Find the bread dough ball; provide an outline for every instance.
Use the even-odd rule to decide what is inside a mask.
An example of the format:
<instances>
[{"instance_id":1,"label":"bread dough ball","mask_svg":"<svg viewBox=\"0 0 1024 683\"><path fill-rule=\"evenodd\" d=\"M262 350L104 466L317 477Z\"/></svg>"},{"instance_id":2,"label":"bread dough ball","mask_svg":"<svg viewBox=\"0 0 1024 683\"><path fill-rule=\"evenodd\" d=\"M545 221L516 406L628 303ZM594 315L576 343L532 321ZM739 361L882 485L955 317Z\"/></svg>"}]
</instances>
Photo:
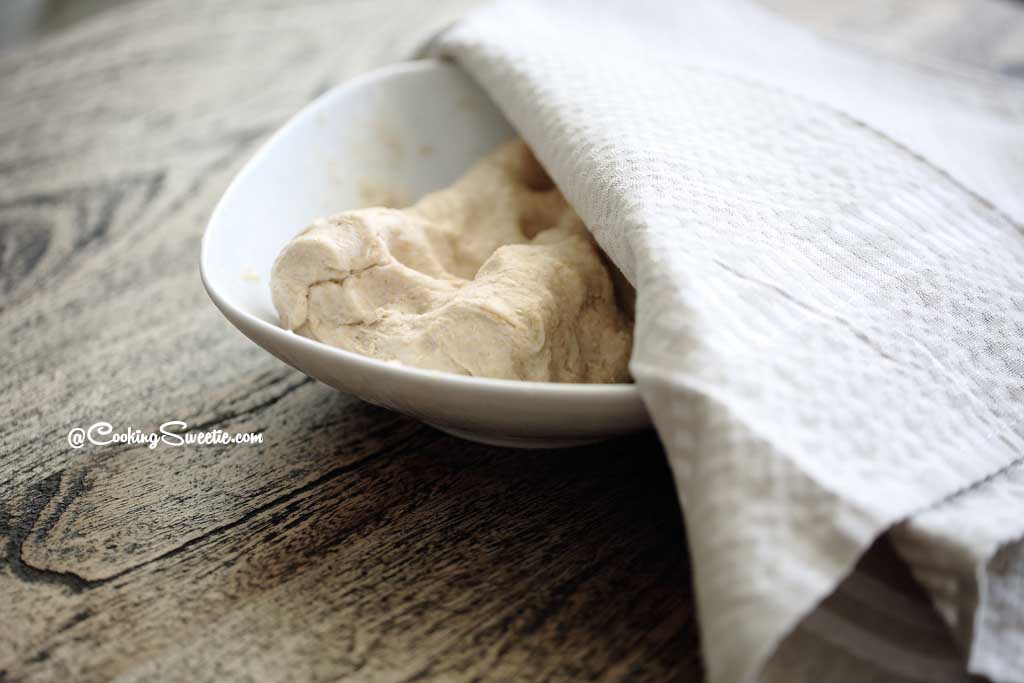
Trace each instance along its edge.
<instances>
[{"instance_id":1,"label":"bread dough ball","mask_svg":"<svg viewBox=\"0 0 1024 683\"><path fill-rule=\"evenodd\" d=\"M501 145L450 187L428 195L408 209L369 208L344 212L315 222L285 246L272 268L272 298L283 327L324 343L380 359L471 376L554 382L628 382L627 366L632 342L632 324L624 297L631 295L613 285L612 270L582 223L521 140Z\"/></svg>"}]
</instances>

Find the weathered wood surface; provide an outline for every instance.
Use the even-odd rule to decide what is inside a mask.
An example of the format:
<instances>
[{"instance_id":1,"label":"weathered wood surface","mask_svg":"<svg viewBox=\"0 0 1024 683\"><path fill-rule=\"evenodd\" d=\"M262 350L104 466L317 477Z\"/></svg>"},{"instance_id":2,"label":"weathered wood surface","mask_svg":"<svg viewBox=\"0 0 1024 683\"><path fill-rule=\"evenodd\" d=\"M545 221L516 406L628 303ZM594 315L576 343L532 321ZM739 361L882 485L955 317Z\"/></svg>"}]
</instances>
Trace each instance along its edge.
<instances>
[{"instance_id":1,"label":"weathered wood surface","mask_svg":"<svg viewBox=\"0 0 1024 683\"><path fill-rule=\"evenodd\" d=\"M281 365L230 328L205 297L197 274L198 241L211 208L238 167L282 120L323 90L369 68L406 57L421 40L459 14L470 0L425 3L256 0L162 1L133 4L43 42L0 57L0 543L0 681L45 680L688 681L702 678L682 523L660 447L650 434L562 453L523 453L474 445L345 397ZM148 431L168 420L185 420L191 428L262 432L262 446L68 448L67 431L103 420Z\"/></svg>"},{"instance_id":2,"label":"weathered wood surface","mask_svg":"<svg viewBox=\"0 0 1024 683\"><path fill-rule=\"evenodd\" d=\"M229 2L139 4L0 61L0 225L2 245L0 532L0 677L12 680L417 680L700 680L701 674L681 519L657 439L650 434L568 453L519 453L470 444L343 396L284 366L241 337L218 315L201 288L197 267L200 235L211 208L239 166L284 119L321 91L371 67L403 58L466 3L351 3ZM263 432L261 447L67 447L67 430L102 420L149 431L174 418L197 428Z\"/></svg>"}]
</instances>

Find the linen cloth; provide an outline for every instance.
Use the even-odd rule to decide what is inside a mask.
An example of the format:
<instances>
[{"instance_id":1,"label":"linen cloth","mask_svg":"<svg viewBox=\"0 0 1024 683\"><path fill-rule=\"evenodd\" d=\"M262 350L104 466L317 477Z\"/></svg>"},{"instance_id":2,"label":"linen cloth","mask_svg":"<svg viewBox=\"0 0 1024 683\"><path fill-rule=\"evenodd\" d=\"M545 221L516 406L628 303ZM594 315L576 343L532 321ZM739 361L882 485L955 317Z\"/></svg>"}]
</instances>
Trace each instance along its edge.
<instances>
[{"instance_id":1,"label":"linen cloth","mask_svg":"<svg viewBox=\"0 0 1024 683\"><path fill-rule=\"evenodd\" d=\"M687 527L708 679L714 682L766 680L957 680L968 670L1001 681L1024 681L1024 156L1024 89L1012 82L887 60L802 30L745 1L512 0L477 10L435 39L433 52L454 58L486 89L533 149L614 262L637 288L637 319L631 370L659 433L674 472ZM892 540L963 647L964 660L951 667L934 648L943 638L886 591L887 577L852 571L867 548L890 529Z\"/></svg>"}]
</instances>

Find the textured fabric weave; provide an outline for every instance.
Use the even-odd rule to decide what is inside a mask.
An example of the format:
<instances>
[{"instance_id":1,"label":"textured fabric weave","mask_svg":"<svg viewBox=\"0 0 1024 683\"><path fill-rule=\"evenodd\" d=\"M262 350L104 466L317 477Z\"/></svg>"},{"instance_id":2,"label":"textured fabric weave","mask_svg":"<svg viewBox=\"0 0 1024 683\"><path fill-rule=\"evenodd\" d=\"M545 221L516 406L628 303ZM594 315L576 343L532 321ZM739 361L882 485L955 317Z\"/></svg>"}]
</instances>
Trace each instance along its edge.
<instances>
[{"instance_id":1,"label":"textured fabric weave","mask_svg":"<svg viewBox=\"0 0 1024 683\"><path fill-rule=\"evenodd\" d=\"M774 679L811 671L823 680L851 680L842 658L821 656L829 636L840 630L829 607L862 584L852 580L834 592L872 542L895 525L893 541L967 651L971 670L1001 680L1024 681L1021 575L1024 510L1020 470L1024 447L1024 134L1024 90L1009 83L979 80L885 60L826 42L743 2L534 2L503 2L477 11L438 38L436 50L457 60L480 82L523 135L605 249L638 289L636 338L631 369L672 462L688 530L709 679L717 682ZM845 652L876 680L958 678L962 672L877 637L847 640Z\"/></svg>"}]
</instances>

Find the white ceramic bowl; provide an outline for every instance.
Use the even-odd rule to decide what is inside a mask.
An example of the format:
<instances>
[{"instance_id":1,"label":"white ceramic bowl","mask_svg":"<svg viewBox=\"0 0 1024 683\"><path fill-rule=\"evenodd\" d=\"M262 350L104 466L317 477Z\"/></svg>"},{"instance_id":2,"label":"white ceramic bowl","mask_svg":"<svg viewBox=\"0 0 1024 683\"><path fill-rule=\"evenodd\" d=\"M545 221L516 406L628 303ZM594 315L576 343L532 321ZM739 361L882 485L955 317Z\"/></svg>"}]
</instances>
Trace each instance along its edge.
<instances>
[{"instance_id":1,"label":"white ceramic bowl","mask_svg":"<svg viewBox=\"0 0 1024 683\"><path fill-rule=\"evenodd\" d=\"M432 60L399 64L365 75L326 93L295 116L264 145L235 178L213 212L201 245L202 281L215 304L242 333L281 360L324 383L369 402L411 415L452 434L481 442L518 447L558 447L575 445L646 428L650 421L634 385L557 384L474 378L387 363L322 344L281 329L269 293L269 275L276 255L291 238L317 217L394 198L412 202L425 193L448 185L497 144L515 134L484 93L455 66Z\"/></svg>"}]
</instances>

